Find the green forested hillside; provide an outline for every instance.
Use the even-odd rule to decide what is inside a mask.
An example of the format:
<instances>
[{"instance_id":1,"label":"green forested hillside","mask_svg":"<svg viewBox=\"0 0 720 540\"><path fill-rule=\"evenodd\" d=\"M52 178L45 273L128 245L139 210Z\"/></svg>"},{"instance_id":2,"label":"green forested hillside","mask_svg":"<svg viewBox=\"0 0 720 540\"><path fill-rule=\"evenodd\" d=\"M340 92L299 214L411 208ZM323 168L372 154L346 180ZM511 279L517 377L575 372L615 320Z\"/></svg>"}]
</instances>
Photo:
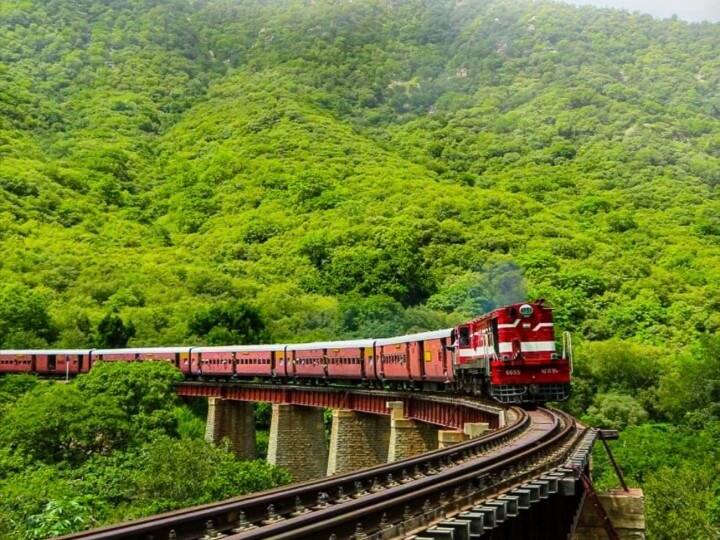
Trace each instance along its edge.
<instances>
[{"instance_id":1,"label":"green forested hillside","mask_svg":"<svg viewBox=\"0 0 720 540\"><path fill-rule=\"evenodd\" d=\"M274 339L302 339L435 326L478 313L498 299L497 274L512 268L523 274L529 295L549 298L565 327L589 339L630 338L673 346L718 327L718 223L715 186L720 180L718 25L699 25L547 3L497 2L274 2L77 1L5 1L0 11L2 268L4 304L33 303L49 314L52 329L20 321L5 321L4 346L46 341L60 345L85 345L95 339L88 330L112 310L137 328L133 342L146 344L199 341L190 331L189 318L209 305L239 299L258 310Z\"/></svg>"},{"instance_id":2,"label":"green forested hillside","mask_svg":"<svg viewBox=\"0 0 720 540\"><path fill-rule=\"evenodd\" d=\"M627 428L621 450L633 481L647 486L652 531L656 538L710 538L720 526L715 447L666 467L643 456L676 452L662 446L672 420L682 442L713 440L719 413L720 245L720 27L547 2L512 0L417 1L83 0L4 0L0 8L0 347L203 343L375 336L447 326L508 300L542 296L554 304L559 326L575 335L577 355L574 397L567 407L590 423ZM706 485L697 515L672 505L666 485Z\"/></svg>"}]
</instances>

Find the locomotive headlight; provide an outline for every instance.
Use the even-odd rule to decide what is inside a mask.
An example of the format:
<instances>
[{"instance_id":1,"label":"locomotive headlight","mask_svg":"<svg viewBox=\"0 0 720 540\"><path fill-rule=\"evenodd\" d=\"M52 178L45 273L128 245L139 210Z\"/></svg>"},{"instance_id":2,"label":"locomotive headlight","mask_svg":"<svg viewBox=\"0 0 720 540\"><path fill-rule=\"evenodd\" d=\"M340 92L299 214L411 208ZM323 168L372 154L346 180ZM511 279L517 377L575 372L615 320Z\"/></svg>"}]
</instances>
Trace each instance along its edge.
<instances>
[{"instance_id":1,"label":"locomotive headlight","mask_svg":"<svg viewBox=\"0 0 720 540\"><path fill-rule=\"evenodd\" d=\"M526 317L530 317L533 313L533 308L531 305L527 304L523 304L519 309L521 316Z\"/></svg>"}]
</instances>

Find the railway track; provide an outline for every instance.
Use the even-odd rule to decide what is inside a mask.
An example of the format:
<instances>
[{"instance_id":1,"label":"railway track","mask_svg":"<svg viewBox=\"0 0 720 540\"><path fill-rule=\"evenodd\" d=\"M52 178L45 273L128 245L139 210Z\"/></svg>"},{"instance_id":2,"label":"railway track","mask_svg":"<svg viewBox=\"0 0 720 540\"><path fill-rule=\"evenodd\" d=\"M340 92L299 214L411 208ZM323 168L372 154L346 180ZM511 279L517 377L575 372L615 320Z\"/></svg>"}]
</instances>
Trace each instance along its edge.
<instances>
[{"instance_id":1,"label":"railway track","mask_svg":"<svg viewBox=\"0 0 720 540\"><path fill-rule=\"evenodd\" d=\"M572 418L560 412L544 408L528 411L515 408L514 423L479 438L408 459L354 472L193 508L185 509L131 522L62 537L67 540L116 540L120 539L155 540L215 540L221 538L236 540L313 538L324 539L399 538L424 530L432 522L461 511L560 465L565 461L580 435Z\"/></svg>"}]
</instances>

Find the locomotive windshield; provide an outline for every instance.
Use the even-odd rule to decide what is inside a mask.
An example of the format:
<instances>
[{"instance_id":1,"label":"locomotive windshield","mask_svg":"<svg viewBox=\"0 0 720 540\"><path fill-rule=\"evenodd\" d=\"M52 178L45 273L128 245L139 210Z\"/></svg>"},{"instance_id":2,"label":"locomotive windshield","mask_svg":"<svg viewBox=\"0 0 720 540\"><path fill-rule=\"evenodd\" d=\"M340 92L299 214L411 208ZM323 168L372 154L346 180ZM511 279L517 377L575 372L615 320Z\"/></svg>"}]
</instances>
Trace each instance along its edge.
<instances>
[{"instance_id":1,"label":"locomotive windshield","mask_svg":"<svg viewBox=\"0 0 720 540\"><path fill-rule=\"evenodd\" d=\"M459 343L460 347L464 348L470 346L470 329L467 325L459 328Z\"/></svg>"}]
</instances>

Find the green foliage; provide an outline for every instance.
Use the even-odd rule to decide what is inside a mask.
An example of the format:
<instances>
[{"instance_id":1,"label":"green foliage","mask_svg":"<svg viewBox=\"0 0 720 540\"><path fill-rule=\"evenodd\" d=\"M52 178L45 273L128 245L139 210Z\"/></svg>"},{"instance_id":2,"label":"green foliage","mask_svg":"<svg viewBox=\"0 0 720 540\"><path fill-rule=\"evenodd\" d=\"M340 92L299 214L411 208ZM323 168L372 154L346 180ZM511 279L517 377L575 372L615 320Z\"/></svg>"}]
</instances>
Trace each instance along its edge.
<instances>
[{"instance_id":1,"label":"green foliage","mask_svg":"<svg viewBox=\"0 0 720 540\"><path fill-rule=\"evenodd\" d=\"M59 536L79 530L88 529L91 523L86 501L79 498L59 501L53 499L47 503L40 514L31 515L28 519L28 523L30 531L29 538L41 540L46 538Z\"/></svg>"},{"instance_id":2,"label":"green foliage","mask_svg":"<svg viewBox=\"0 0 720 540\"><path fill-rule=\"evenodd\" d=\"M625 429L626 427L640 424L644 422L648 419L648 414L638 402L630 396L617 393L608 393L604 394L597 394L592 405L588 408L587 413L582 419L591 425L611 429Z\"/></svg>"},{"instance_id":3,"label":"green foliage","mask_svg":"<svg viewBox=\"0 0 720 540\"><path fill-rule=\"evenodd\" d=\"M62 474L60 470L52 466L36 464L1 480L0 486L0 532L5 539L20 540L29 537L38 538L42 533L31 526L29 522L31 517L41 515L50 501L67 501L73 498L73 486ZM54 526L43 519L35 518L35 526L39 526L43 529Z\"/></svg>"},{"instance_id":4,"label":"green foliage","mask_svg":"<svg viewBox=\"0 0 720 540\"><path fill-rule=\"evenodd\" d=\"M660 381L671 363L667 358L667 352L660 348L624 340L613 339L608 341L586 342L579 344L576 351L575 371L573 375L573 391L570 401L563 406L578 417L590 412L589 407L594 407L590 421L602 424L601 419L611 420L598 411L606 407L615 407L610 403L616 403L622 409L637 409L638 421L650 412L655 419L663 418L666 410L661 410L657 403L657 392ZM596 396L601 402L592 403Z\"/></svg>"},{"instance_id":5,"label":"green foliage","mask_svg":"<svg viewBox=\"0 0 720 540\"><path fill-rule=\"evenodd\" d=\"M259 459L265 459L267 456L269 444L269 431L256 431L256 454Z\"/></svg>"},{"instance_id":6,"label":"green foliage","mask_svg":"<svg viewBox=\"0 0 720 540\"><path fill-rule=\"evenodd\" d=\"M0 384L14 399L5 405L0 430L0 537L11 539L42 538L185 506L199 504L272 487L290 480L286 472L263 462L239 462L226 447L215 448L204 441L204 419L191 407L178 404L172 385L182 377L177 369L165 362L124 363L97 363L90 373L68 383L38 383L31 378L18 376L0 379Z\"/></svg>"},{"instance_id":7,"label":"green foliage","mask_svg":"<svg viewBox=\"0 0 720 540\"><path fill-rule=\"evenodd\" d=\"M49 464L64 461L79 463L94 453L107 454L126 445L132 434L131 426L119 403L107 396L85 394L74 385L42 385L28 392L6 411L0 431L0 442L9 449Z\"/></svg>"},{"instance_id":8,"label":"green foliage","mask_svg":"<svg viewBox=\"0 0 720 540\"><path fill-rule=\"evenodd\" d=\"M673 366L663 378L658 391L660 406L667 412L669 417L679 422L688 421L701 427L709 418L720 419L720 336L706 336L693 348L679 357Z\"/></svg>"},{"instance_id":9,"label":"green foliage","mask_svg":"<svg viewBox=\"0 0 720 540\"><path fill-rule=\"evenodd\" d=\"M415 305L425 300L435 290L435 284L420 250L425 242L423 238L408 231L396 230L381 233L372 246L354 245L339 247L332 250L329 255L329 260L323 264L317 279L318 283L309 285L325 293L340 294L357 293L363 295L379 294L390 296L405 305Z\"/></svg>"},{"instance_id":10,"label":"green foliage","mask_svg":"<svg viewBox=\"0 0 720 540\"><path fill-rule=\"evenodd\" d=\"M255 424L256 428L265 430L269 429L271 421L272 413L272 404L265 402L260 402L255 404L254 413L255 420Z\"/></svg>"},{"instance_id":11,"label":"green foliage","mask_svg":"<svg viewBox=\"0 0 720 540\"><path fill-rule=\"evenodd\" d=\"M152 511L162 511L181 506L188 506L215 501L232 496L265 489L281 484L289 482L290 478L287 474L262 461L246 462L236 461L230 452L221 448L215 448L201 440L182 440L160 439L142 450L139 464L142 473L137 475L136 482L138 497L142 504Z\"/></svg>"},{"instance_id":12,"label":"green foliage","mask_svg":"<svg viewBox=\"0 0 720 540\"><path fill-rule=\"evenodd\" d=\"M198 416L188 407L176 407L173 412L173 414L177 423L177 434L182 439L203 439L205 432L205 423L203 418Z\"/></svg>"},{"instance_id":13,"label":"green foliage","mask_svg":"<svg viewBox=\"0 0 720 540\"><path fill-rule=\"evenodd\" d=\"M130 416L147 415L164 408L168 408L172 406L176 398L173 385L184 378L178 369L169 362L96 362L89 374L77 379L77 387L89 395L102 395L116 399L123 410Z\"/></svg>"},{"instance_id":14,"label":"green foliage","mask_svg":"<svg viewBox=\"0 0 720 540\"><path fill-rule=\"evenodd\" d=\"M190 321L189 325L191 333L201 337L210 344L217 345L244 344L255 344L267 342L268 337L263 320L257 310L241 302L236 302L227 304L216 305L195 314Z\"/></svg>"},{"instance_id":15,"label":"green foliage","mask_svg":"<svg viewBox=\"0 0 720 540\"><path fill-rule=\"evenodd\" d=\"M710 464L703 466L684 463L679 468L663 467L647 481L644 487L647 502L646 517L649 525L647 531L649 537L660 540L673 540L679 538L702 540L720 537L720 517L717 513L720 485L717 480L719 470Z\"/></svg>"},{"instance_id":16,"label":"green foliage","mask_svg":"<svg viewBox=\"0 0 720 540\"><path fill-rule=\"evenodd\" d=\"M18 284L6 283L0 286L0 345L5 348L17 348L39 346L51 341L56 337L56 331L47 310L47 300L41 295L27 287Z\"/></svg>"},{"instance_id":17,"label":"green foliage","mask_svg":"<svg viewBox=\"0 0 720 540\"><path fill-rule=\"evenodd\" d=\"M78 389L89 396L102 396L115 401L135 427L133 436L141 440L146 437L151 437L153 432L172 433L176 428L178 419L174 414L173 406L176 400L173 384L182 380L182 373L169 363L164 362L129 363L122 362L97 362L90 373L77 381Z\"/></svg>"},{"instance_id":18,"label":"green foliage","mask_svg":"<svg viewBox=\"0 0 720 540\"><path fill-rule=\"evenodd\" d=\"M717 513L720 484L717 466L719 454L717 442L720 431L720 425L715 421L704 425L702 429L692 429L664 424L646 424L628 428L623 432L619 441L610 443L612 450L621 466L628 482L643 485L649 537L662 539L688 538L697 539L716 538L720 530L720 517ZM618 483L604 450L597 444L594 454L594 477L599 488L617 487Z\"/></svg>"},{"instance_id":19,"label":"green foliage","mask_svg":"<svg viewBox=\"0 0 720 540\"><path fill-rule=\"evenodd\" d=\"M404 309L423 307L459 320L519 296L503 289L504 267L514 268L523 281L522 295L543 296L555 306L559 325L591 340L628 339L675 347L693 337L719 329L717 267L718 105L716 87L718 25L696 25L552 3L502 0L411 4L379 2L183 2L173 0L87 4L9 0L0 13L0 240L4 256L0 276L0 346L120 344L221 343L260 337L307 340L354 335L361 331L408 331L416 322L385 301L390 326L347 315L356 299L360 313L378 297L393 299ZM260 327L239 313L234 301L258 313Z\"/></svg>"},{"instance_id":20,"label":"green foliage","mask_svg":"<svg viewBox=\"0 0 720 540\"><path fill-rule=\"evenodd\" d=\"M3 407L13 403L23 395L34 388L39 382L36 376L27 374L18 374L14 375L7 375L0 378L0 419L2 416Z\"/></svg>"},{"instance_id":21,"label":"green foliage","mask_svg":"<svg viewBox=\"0 0 720 540\"><path fill-rule=\"evenodd\" d=\"M664 353L662 349L627 341L612 340L604 342L596 342L586 343L580 350L580 355L587 362L591 377L595 380L598 387L603 390L616 389L634 392L656 386L659 382L663 367Z\"/></svg>"},{"instance_id":22,"label":"green foliage","mask_svg":"<svg viewBox=\"0 0 720 540\"><path fill-rule=\"evenodd\" d=\"M134 326L131 322L126 325L120 316L115 313L108 313L98 324L97 332L98 336L98 346L104 348L119 348L126 347L130 339L135 335L136 331Z\"/></svg>"}]
</instances>

